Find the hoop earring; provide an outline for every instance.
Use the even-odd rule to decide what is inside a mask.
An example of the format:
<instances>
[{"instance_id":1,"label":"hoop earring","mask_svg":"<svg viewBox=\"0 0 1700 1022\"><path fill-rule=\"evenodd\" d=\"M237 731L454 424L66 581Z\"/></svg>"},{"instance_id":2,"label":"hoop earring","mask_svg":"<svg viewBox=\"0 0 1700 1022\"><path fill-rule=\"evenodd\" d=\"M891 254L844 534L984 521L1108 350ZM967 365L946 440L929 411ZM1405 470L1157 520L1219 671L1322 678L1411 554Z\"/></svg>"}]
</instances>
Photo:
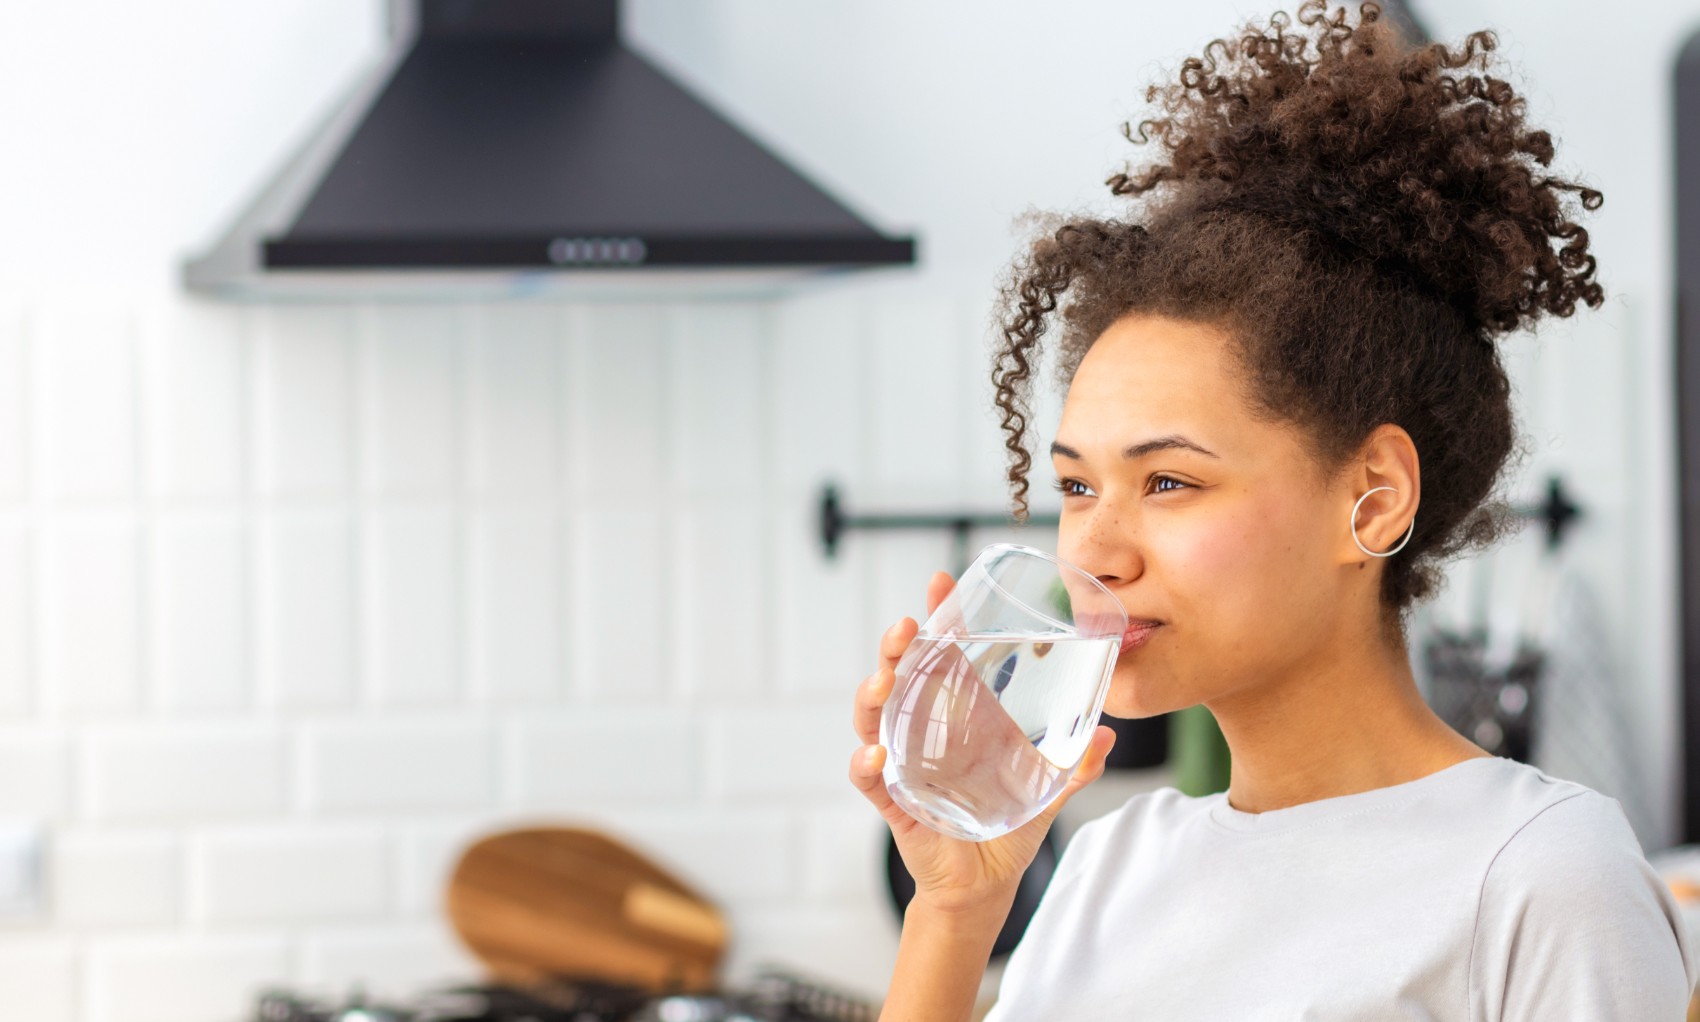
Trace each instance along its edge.
<instances>
[{"instance_id":1,"label":"hoop earring","mask_svg":"<svg viewBox=\"0 0 1700 1022\"><path fill-rule=\"evenodd\" d=\"M1358 511L1364 498L1380 490L1395 490L1389 486L1382 486L1371 489L1361 496L1355 504L1351 519L1351 531L1354 541L1363 552L1373 557L1388 557L1398 552L1409 540L1414 532L1414 515L1405 535L1398 545L1383 553L1377 553L1366 548L1357 536L1355 522Z\"/></svg>"}]
</instances>

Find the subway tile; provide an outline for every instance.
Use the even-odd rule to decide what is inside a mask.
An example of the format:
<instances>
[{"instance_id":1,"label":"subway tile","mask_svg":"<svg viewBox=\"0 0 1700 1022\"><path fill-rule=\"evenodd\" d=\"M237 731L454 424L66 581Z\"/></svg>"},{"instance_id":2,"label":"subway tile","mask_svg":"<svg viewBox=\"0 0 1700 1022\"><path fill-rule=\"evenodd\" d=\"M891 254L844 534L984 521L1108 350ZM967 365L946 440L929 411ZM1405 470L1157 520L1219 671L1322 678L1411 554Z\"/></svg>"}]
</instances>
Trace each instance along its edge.
<instances>
[{"instance_id":1,"label":"subway tile","mask_svg":"<svg viewBox=\"0 0 1700 1022\"><path fill-rule=\"evenodd\" d=\"M244 310L227 304L174 296L145 307L140 330L144 364L143 383L150 491L156 495L180 498L232 498L242 493L246 476L248 334Z\"/></svg>"},{"instance_id":2,"label":"subway tile","mask_svg":"<svg viewBox=\"0 0 1700 1022\"><path fill-rule=\"evenodd\" d=\"M475 807L491 802L494 792L494 740L489 726L477 721L425 721L361 720L307 725L304 742L308 807L315 812L436 810Z\"/></svg>"},{"instance_id":3,"label":"subway tile","mask_svg":"<svg viewBox=\"0 0 1700 1022\"><path fill-rule=\"evenodd\" d=\"M509 754L510 787L518 804L534 807L573 806L636 802L689 804L701 791L700 725L693 711L658 707L652 709L585 707L513 722L506 738Z\"/></svg>"},{"instance_id":4,"label":"subway tile","mask_svg":"<svg viewBox=\"0 0 1700 1022\"><path fill-rule=\"evenodd\" d=\"M68 733L54 726L19 724L0 729L0 815L52 820L65 819L72 814L74 793L71 738Z\"/></svg>"},{"instance_id":5,"label":"subway tile","mask_svg":"<svg viewBox=\"0 0 1700 1022\"><path fill-rule=\"evenodd\" d=\"M764 429L768 317L762 304L698 304L674 306L667 314L665 351L670 394L667 401L671 435L667 444L674 482L686 492L745 496L758 491L764 480L769 436Z\"/></svg>"},{"instance_id":6,"label":"subway tile","mask_svg":"<svg viewBox=\"0 0 1700 1022\"><path fill-rule=\"evenodd\" d=\"M790 693L849 693L872 670L877 652L878 631L873 630L865 615L870 535L858 534L845 538L830 559L822 550L817 517L787 508L770 534L776 573L772 602L772 640L779 690Z\"/></svg>"},{"instance_id":7,"label":"subway tile","mask_svg":"<svg viewBox=\"0 0 1700 1022\"><path fill-rule=\"evenodd\" d=\"M157 520L149 582L152 591L149 607L152 618L153 687L160 703L173 709L212 710L239 708L249 702L247 583L247 530L237 513L170 513Z\"/></svg>"},{"instance_id":8,"label":"subway tile","mask_svg":"<svg viewBox=\"0 0 1700 1022\"><path fill-rule=\"evenodd\" d=\"M231 721L116 726L85 729L82 764L86 781L89 815L100 821L190 821L228 817L261 816L282 811L287 806L288 756L283 729L279 725Z\"/></svg>"},{"instance_id":9,"label":"subway tile","mask_svg":"<svg viewBox=\"0 0 1700 1022\"><path fill-rule=\"evenodd\" d=\"M63 514L50 519L43 528L41 592L41 664L44 702L64 712L108 713L133 709L139 702L139 593L137 535L135 523L128 515Z\"/></svg>"},{"instance_id":10,"label":"subway tile","mask_svg":"<svg viewBox=\"0 0 1700 1022\"><path fill-rule=\"evenodd\" d=\"M0 714L10 715L27 711L33 704L31 673L33 650L31 631L33 610L29 596L33 571L33 555L32 532L20 524L0 521Z\"/></svg>"},{"instance_id":11,"label":"subway tile","mask_svg":"<svg viewBox=\"0 0 1700 1022\"><path fill-rule=\"evenodd\" d=\"M6 302L0 305L0 505L23 502L29 494L30 445L31 437L28 426L31 404L28 384L31 377L29 336L33 317L26 307L18 303Z\"/></svg>"},{"instance_id":12,"label":"subway tile","mask_svg":"<svg viewBox=\"0 0 1700 1022\"><path fill-rule=\"evenodd\" d=\"M117 303L61 303L45 306L36 323L32 358L36 361L38 390L32 406L36 414L42 475L47 491L62 500L125 498L134 492L136 473L135 322L131 310Z\"/></svg>"},{"instance_id":13,"label":"subway tile","mask_svg":"<svg viewBox=\"0 0 1700 1022\"><path fill-rule=\"evenodd\" d=\"M533 495L552 493L555 486L559 411L557 387L560 352L561 312L552 305L483 305L472 310L470 365L470 471L475 491L482 494Z\"/></svg>"},{"instance_id":14,"label":"subway tile","mask_svg":"<svg viewBox=\"0 0 1700 1022\"><path fill-rule=\"evenodd\" d=\"M675 660L673 669L684 691L709 702L734 701L769 691L767 671L771 641L769 590L768 511L756 502L702 501L675 517L677 582L668 588L677 596L672 612Z\"/></svg>"},{"instance_id":15,"label":"subway tile","mask_svg":"<svg viewBox=\"0 0 1700 1022\"><path fill-rule=\"evenodd\" d=\"M457 310L428 306L381 305L369 310L364 380L366 384L365 479L369 492L387 495L448 494L458 489L460 436L459 393L461 386L460 344L465 322Z\"/></svg>"},{"instance_id":16,"label":"subway tile","mask_svg":"<svg viewBox=\"0 0 1700 1022\"><path fill-rule=\"evenodd\" d=\"M280 935L223 933L213 934L108 937L90 942L85 966L87 998L83 1017L90 1022L224 1022L249 1017L260 993L288 979L291 957L288 941Z\"/></svg>"},{"instance_id":17,"label":"subway tile","mask_svg":"<svg viewBox=\"0 0 1700 1022\"><path fill-rule=\"evenodd\" d=\"M255 309L257 385L256 461L260 491L267 496L332 496L347 493L351 468L352 428L351 340L352 312L340 306L268 305Z\"/></svg>"},{"instance_id":18,"label":"subway tile","mask_svg":"<svg viewBox=\"0 0 1700 1022\"><path fill-rule=\"evenodd\" d=\"M364 590L365 662L380 703L395 706L439 704L454 700L460 688L461 624L461 539L458 513L446 508L387 507L369 513L366 520Z\"/></svg>"},{"instance_id":19,"label":"subway tile","mask_svg":"<svg viewBox=\"0 0 1700 1022\"><path fill-rule=\"evenodd\" d=\"M73 941L67 937L47 936L10 936L0 939L0 1004L5 1006L6 1016L19 1022L77 1022L77 957Z\"/></svg>"},{"instance_id":20,"label":"subway tile","mask_svg":"<svg viewBox=\"0 0 1700 1022\"><path fill-rule=\"evenodd\" d=\"M659 494L666 489L667 398L667 348L663 315L655 306L602 305L580 307L571 319L571 371L567 386L575 441L572 483L576 492L601 498Z\"/></svg>"},{"instance_id":21,"label":"subway tile","mask_svg":"<svg viewBox=\"0 0 1700 1022\"><path fill-rule=\"evenodd\" d=\"M183 850L177 837L169 833L74 832L57 835L53 842L49 875L51 883L51 914L56 923L87 927L169 925L179 918L182 895Z\"/></svg>"},{"instance_id":22,"label":"subway tile","mask_svg":"<svg viewBox=\"0 0 1700 1022\"><path fill-rule=\"evenodd\" d=\"M725 908L747 902L766 902L794 897L797 885L796 843L785 811L696 806L691 808L627 810L606 813L599 828L671 873L704 898Z\"/></svg>"},{"instance_id":23,"label":"subway tile","mask_svg":"<svg viewBox=\"0 0 1700 1022\"><path fill-rule=\"evenodd\" d=\"M727 800L766 800L774 797L815 798L855 791L848 782L850 756L861 743L853 730L851 715L853 684L842 701L796 706L717 708L703 722L707 751L707 778L711 797Z\"/></svg>"},{"instance_id":24,"label":"subway tile","mask_svg":"<svg viewBox=\"0 0 1700 1022\"><path fill-rule=\"evenodd\" d=\"M734 906L728 924L739 937L722 964L722 973L736 983L747 980L759 969L770 964L808 963L808 973L815 981L877 1005L885 994L895 962L902 924L887 898L859 904L818 905L801 902Z\"/></svg>"},{"instance_id":25,"label":"subway tile","mask_svg":"<svg viewBox=\"0 0 1700 1022\"><path fill-rule=\"evenodd\" d=\"M451 984L483 981L483 967L460 943L443 918L425 921L369 927L316 928L303 943L303 981L314 988L331 991L333 996L345 996L345 992L359 987L372 999L392 998L403 1002L417 998L421 991Z\"/></svg>"},{"instance_id":26,"label":"subway tile","mask_svg":"<svg viewBox=\"0 0 1700 1022\"><path fill-rule=\"evenodd\" d=\"M556 516L549 511L507 510L479 512L473 526L472 544L473 578L473 689L479 697L492 701L545 698L561 691L557 668L562 647Z\"/></svg>"},{"instance_id":27,"label":"subway tile","mask_svg":"<svg viewBox=\"0 0 1700 1022\"><path fill-rule=\"evenodd\" d=\"M349 704L354 696L354 655L353 544L347 515L340 512L274 511L261 526L258 566L258 658L260 687L267 704L278 706L333 706Z\"/></svg>"},{"instance_id":28,"label":"subway tile","mask_svg":"<svg viewBox=\"0 0 1700 1022\"><path fill-rule=\"evenodd\" d=\"M307 922L374 918L387 909L390 854L382 833L372 828L308 829L271 827L202 833L193 840L191 856L191 915L205 923Z\"/></svg>"},{"instance_id":29,"label":"subway tile","mask_svg":"<svg viewBox=\"0 0 1700 1022\"><path fill-rule=\"evenodd\" d=\"M875 410L887 407L883 396L877 399L866 387L868 331L865 301L848 294L799 297L776 304L773 310L769 400L773 401L772 424L776 478L785 491L813 494L825 481L851 486L863 476L870 452L866 435Z\"/></svg>"},{"instance_id":30,"label":"subway tile","mask_svg":"<svg viewBox=\"0 0 1700 1022\"><path fill-rule=\"evenodd\" d=\"M862 347L871 371L868 401L879 413L871 417L871 441L878 456L869 467L871 480L886 490L919 487L933 489L958 483L963 478L964 428L967 394L980 390L968 381L959 356L965 333L955 303L945 298L891 298L873 305L868 335Z\"/></svg>"},{"instance_id":31,"label":"subway tile","mask_svg":"<svg viewBox=\"0 0 1700 1022\"><path fill-rule=\"evenodd\" d=\"M804 827L802 879L803 896L822 903L873 903L888 898L886 862L890 829L874 807L858 794L860 804L841 809L817 810L808 813L800 820ZM847 754L844 766L847 779L849 758Z\"/></svg>"},{"instance_id":32,"label":"subway tile","mask_svg":"<svg viewBox=\"0 0 1700 1022\"><path fill-rule=\"evenodd\" d=\"M918 533L882 536L871 534L855 537L855 541L868 544L867 553L870 565L869 604L871 612L863 642L867 652L863 658L871 667L878 638L891 624L904 616L923 623L927 616L927 586L933 574L942 570L956 577L960 572L956 560L958 554L952 538L941 530L938 534ZM984 534L975 534L964 554L971 559L985 538Z\"/></svg>"},{"instance_id":33,"label":"subway tile","mask_svg":"<svg viewBox=\"0 0 1700 1022\"><path fill-rule=\"evenodd\" d=\"M668 690L666 644L676 633L671 611L673 579L668 569L670 559L662 515L653 510L634 508L623 510L586 510L576 517L574 556L571 561L574 586L574 693L602 702L654 702Z\"/></svg>"}]
</instances>

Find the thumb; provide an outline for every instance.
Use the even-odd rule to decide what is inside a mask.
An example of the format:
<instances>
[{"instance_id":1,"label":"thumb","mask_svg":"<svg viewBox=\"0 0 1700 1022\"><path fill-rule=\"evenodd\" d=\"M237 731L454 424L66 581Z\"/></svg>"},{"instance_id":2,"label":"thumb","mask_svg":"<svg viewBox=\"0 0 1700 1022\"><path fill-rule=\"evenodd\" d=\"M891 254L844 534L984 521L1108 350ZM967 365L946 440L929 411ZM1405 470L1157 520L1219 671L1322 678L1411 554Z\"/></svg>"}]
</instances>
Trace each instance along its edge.
<instances>
[{"instance_id":1,"label":"thumb","mask_svg":"<svg viewBox=\"0 0 1700 1022\"><path fill-rule=\"evenodd\" d=\"M1052 820L1075 793L1097 780L1104 772L1106 759L1116 740L1116 732L1109 726L1099 725L1095 730L1087 750L1063 791L1046 809L1043 815Z\"/></svg>"}]
</instances>

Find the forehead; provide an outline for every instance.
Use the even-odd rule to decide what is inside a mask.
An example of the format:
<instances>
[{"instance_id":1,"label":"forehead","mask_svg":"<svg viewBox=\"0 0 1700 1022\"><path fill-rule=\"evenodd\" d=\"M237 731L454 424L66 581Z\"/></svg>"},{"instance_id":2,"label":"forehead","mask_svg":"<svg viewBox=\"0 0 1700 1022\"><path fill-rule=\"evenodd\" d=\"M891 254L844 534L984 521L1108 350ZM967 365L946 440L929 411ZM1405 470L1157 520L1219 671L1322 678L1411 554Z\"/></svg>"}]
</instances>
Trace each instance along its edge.
<instances>
[{"instance_id":1,"label":"forehead","mask_svg":"<svg viewBox=\"0 0 1700 1022\"><path fill-rule=\"evenodd\" d=\"M1086 352L1069 385L1062 416L1062 432L1073 441L1123 444L1143 440L1159 432L1181 432L1216 450L1216 443L1226 444L1235 421L1249 418L1235 413L1244 407L1241 379L1224 331L1210 325L1161 316L1127 316L1107 328ZM1075 435L1071 426L1087 431L1091 436Z\"/></svg>"}]
</instances>

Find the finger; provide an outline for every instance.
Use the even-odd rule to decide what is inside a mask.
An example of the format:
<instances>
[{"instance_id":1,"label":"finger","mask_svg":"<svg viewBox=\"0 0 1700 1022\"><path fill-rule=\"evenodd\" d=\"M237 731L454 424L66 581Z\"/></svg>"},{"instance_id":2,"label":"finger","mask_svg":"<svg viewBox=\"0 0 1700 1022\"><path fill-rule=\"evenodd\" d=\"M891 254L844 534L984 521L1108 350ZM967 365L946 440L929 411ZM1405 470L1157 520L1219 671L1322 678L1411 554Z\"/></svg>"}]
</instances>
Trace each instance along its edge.
<instances>
[{"instance_id":1,"label":"finger","mask_svg":"<svg viewBox=\"0 0 1700 1022\"><path fill-rule=\"evenodd\" d=\"M894 668L918 631L919 626L912 618L904 617L890 627L881 638L877 668Z\"/></svg>"},{"instance_id":2,"label":"finger","mask_svg":"<svg viewBox=\"0 0 1700 1022\"><path fill-rule=\"evenodd\" d=\"M1108 726L1099 725L1093 735L1087 751L1059 797L1045 811L1052 819L1075 793L1100 778L1104 773L1106 759L1116 740L1116 732Z\"/></svg>"},{"instance_id":3,"label":"finger","mask_svg":"<svg viewBox=\"0 0 1700 1022\"><path fill-rule=\"evenodd\" d=\"M894 827L908 825L914 821L891 798L885 786L882 772L886 754L885 747L875 744L869 744L857 749L853 754L849 771L850 781L875 807L886 822Z\"/></svg>"},{"instance_id":4,"label":"finger","mask_svg":"<svg viewBox=\"0 0 1700 1022\"><path fill-rule=\"evenodd\" d=\"M853 725L856 733L863 742L871 745L879 742L879 727L884 704L891 691L896 673L890 667L882 667L858 686L853 715Z\"/></svg>"},{"instance_id":5,"label":"finger","mask_svg":"<svg viewBox=\"0 0 1700 1022\"><path fill-rule=\"evenodd\" d=\"M944 599L954 587L955 582L949 574L943 571L938 571L929 579L927 594L928 616L935 612Z\"/></svg>"}]
</instances>

